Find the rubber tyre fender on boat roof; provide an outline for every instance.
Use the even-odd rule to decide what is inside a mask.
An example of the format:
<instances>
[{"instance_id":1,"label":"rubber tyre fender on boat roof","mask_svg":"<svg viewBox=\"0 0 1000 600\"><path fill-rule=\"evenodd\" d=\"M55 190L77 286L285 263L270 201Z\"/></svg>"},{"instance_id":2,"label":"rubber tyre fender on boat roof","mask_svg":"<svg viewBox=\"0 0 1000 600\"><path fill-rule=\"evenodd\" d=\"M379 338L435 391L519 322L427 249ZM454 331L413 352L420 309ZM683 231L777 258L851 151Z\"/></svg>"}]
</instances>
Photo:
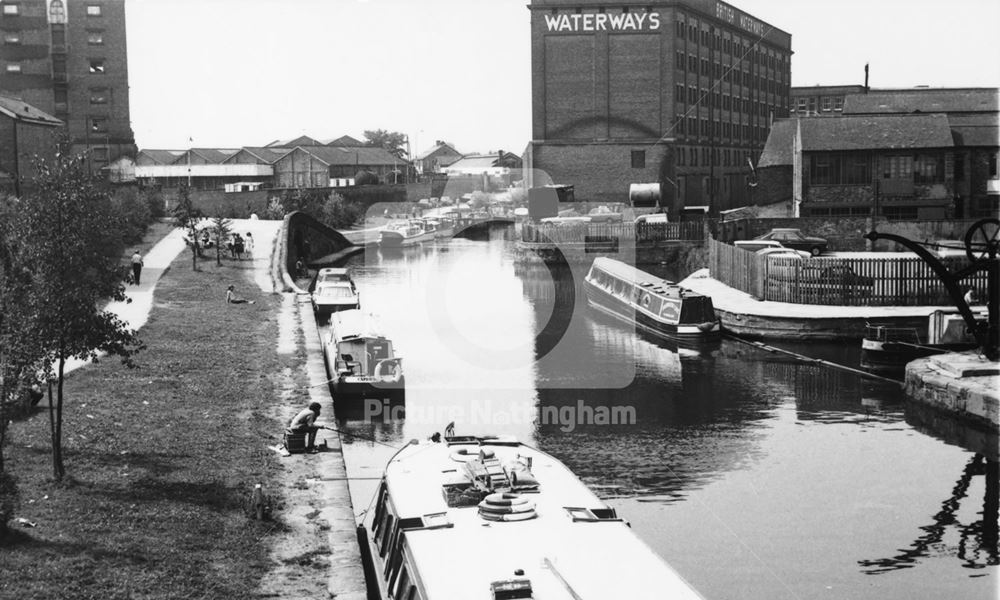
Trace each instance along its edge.
<instances>
[{"instance_id":1,"label":"rubber tyre fender on boat roof","mask_svg":"<svg viewBox=\"0 0 1000 600\"><path fill-rule=\"evenodd\" d=\"M481 515L488 514L517 514L531 512L535 512L535 506L534 502L517 505L508 505L502 506L492 505L482 501L478 506Z\"/></svg>"},{"instance_id":2,"label":"rubber tyre fender on boat roof","mask_svg":"<svg viewBox=\"0 0 1000 600\"><path fill-rule=\"evenodd\" d=\"M494 493L485 497L484 502L489 505L493 506L502 507L527 504L529 502L529 498L520 494L506 493Z\"/></svg>"},{"instance_id":3,"label":"rubber tyre fender on boat roof","mask_svg":"<svg viewBox=\"0 0 1000 600\"><path fill-rule=\"evenodd\" d=\"M375 368L375 375L388 375L395 381L399 381L400 373L399 363L397 359L385 359L376 363Z\"/></svg>"},{"instance_id":4,"label":"rubber tyre fender on boat roof","mask_svg":"<svg viewBox=\"0 0 1000 600\"><path fill-rule=\"evenodd\" d=\"M500 514L480 513L481 518L491 521L501 521L506 522L530 520L537 517L537 514L534 510L529 512L510 514Z\"/></svg>"}]
</instances>

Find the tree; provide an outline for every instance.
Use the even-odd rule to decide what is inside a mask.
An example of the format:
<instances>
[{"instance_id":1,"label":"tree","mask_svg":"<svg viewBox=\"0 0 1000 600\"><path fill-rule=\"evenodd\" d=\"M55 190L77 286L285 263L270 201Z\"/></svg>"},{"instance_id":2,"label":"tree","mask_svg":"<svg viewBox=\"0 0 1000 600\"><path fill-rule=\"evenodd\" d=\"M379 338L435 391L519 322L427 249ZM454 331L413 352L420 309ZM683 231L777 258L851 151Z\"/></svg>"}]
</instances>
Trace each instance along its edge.
<instances>
[{"instance_id":1,"label":"tree","mask_svg":"<svg viewBox=\"0 0 1000 600\"><path fill-rule=\"evenodd\" d=\"M212 236L215 240L217 265L221 266L222 247L225 242L230 236L232 232L232 222L226 218L220 217L212 218L211 228L210 229Z\"/></svg>"},{"instance_id":2,"label":"tree","mask_svg":"<svg viewBox=\"0 0 1000 600\"><path fill-rule=\"evenodd\" d=\"M375 130L366 130L364 134L368 146L384 148L398 158L402 160L407 156L406 146L408 141L406 134L379 129Z\"/></svg>"},{"instance_id":3,"label":"tree","mask_svg":"<svg viewBox=\"0 0 1000 600\"><path fill-rule=\"evenodd\" d=\"M114 210L109 195L99 188L86 172L85 156L60 154L52 161L34 159L34 192L19 203L13 234L16 264L31 274L31 283L25 298L26 312L30 317L29 335L44 353L43 363L46 372L52 374L57 391L49 409L54 478L61 480L65 474L62 451L62 435L65 365L70 358L95 360L100 353L120 356L125 364L133 366L131 356L142 347L135 332L113 314L98 307L105 300L126 301L125 289L128 267L120 264L124 248L122 241L122 220Z\"/></svg>"},{"instance_id":4,"label":"tree","mask_svg":"<svg viewBox=\"0 0 1000 600\"><path fill-rule=\"evenodd\" d=\"M337 193L331 193L323 207L321 221L332 228L337 229L347 228L354 224L362 215L363 209L359 206L355 204L347 202L343 196Z\"/></svg>"},{"instance_id":5,"label":"tree","mask_svg":"<svg viewBox=\"0 0 1000 600\"><path fill-rule=\"evenodd\" d=\"M192 264L193 270L197 270L197 260L201 252L199 243L197 226L203 217L202 212L194 205L190 195L190 190L188 186L182 183L177 190L178 203L173 212L175 226L186 231L189 244L192 250Z\"/></svg>"}]
</instances>

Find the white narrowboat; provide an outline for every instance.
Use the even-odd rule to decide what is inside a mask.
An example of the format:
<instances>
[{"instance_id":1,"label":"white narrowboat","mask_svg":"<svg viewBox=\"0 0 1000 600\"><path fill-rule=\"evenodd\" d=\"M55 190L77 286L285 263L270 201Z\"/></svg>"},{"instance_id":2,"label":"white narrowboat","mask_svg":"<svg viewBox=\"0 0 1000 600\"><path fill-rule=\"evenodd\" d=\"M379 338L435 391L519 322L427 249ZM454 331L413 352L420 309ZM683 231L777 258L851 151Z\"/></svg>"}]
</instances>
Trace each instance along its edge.
<instances>
[{"instance_id":1,"label":"white narrowboat","mask_svg":"<svg viewBox=\"0 0 1000 600\"><path fill-rule=\"evenodd\" d=\"M445 437L443 442L410 442L389 461L379 488L359 527L363 561L384 600L496 600L530 598L541 600L616 599L643 600L686 600L702 598L685 580L634 534L629 525L580 481L566 466L550 455L508 438Z\"/></svg>"},{"instance_id":2,"label":"white narrowboat","mask_svg":"<svg viewBox=\"0 0 1000 600\"><path fill-rule=\"evenodd\" d=\"M584 281L588 304L597 310L634 325L640 330L673 342L695 344L718 340L721 334L720 321L715 313L711 298L684 288L617 260L604 257L597 257Z\"/></svg>"},{"instance_id":3,"label":"white narrowboat","mask_svg":"<svg viewBox=\"0 0 1000 600\"><path fill-rule=\"evenodd\" d=\"M379 243L381 247L401 247L417 245L425 241L429 241L434 239L436 234L434 228L429 227L425 221L418 219L412 219L403 223L398 223L392 224L381 230Z\"/></svg>"},{"instance_id":4,"label":"white narrowboat","mask_svg":"<svg viewBox=\"0 0 1000 600\"><path fill-rule=\"evenodd\" d=\"M336 397L376 397L393 396L403 392L405 384L402 368L402 358L396 355L391 341L379 332L374 317L359 310L348 310L333 313L330 318L330 330L323 350L334 391Z\"/></svg>"}]
</instances>

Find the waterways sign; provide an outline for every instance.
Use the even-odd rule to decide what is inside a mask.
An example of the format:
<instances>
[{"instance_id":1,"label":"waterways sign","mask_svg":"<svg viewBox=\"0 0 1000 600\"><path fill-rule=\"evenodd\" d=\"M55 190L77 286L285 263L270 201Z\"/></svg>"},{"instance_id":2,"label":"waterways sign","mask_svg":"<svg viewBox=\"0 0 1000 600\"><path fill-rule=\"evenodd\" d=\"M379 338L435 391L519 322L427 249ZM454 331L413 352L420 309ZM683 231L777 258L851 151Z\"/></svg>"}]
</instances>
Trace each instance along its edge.
<instances>
[{"instance_id":1,"label":"waterways sign","mask_svg":"<svg viewBox=\"0 0 1000 600\"><path fill-rule=\"evenodd\" d=\"M543 15L549 32L581 32L659 30L661 23L660 13L656 12L640 13L630 13L608 14L604 13L588 14L579 14Z\"/></svg>"}]
</instances>

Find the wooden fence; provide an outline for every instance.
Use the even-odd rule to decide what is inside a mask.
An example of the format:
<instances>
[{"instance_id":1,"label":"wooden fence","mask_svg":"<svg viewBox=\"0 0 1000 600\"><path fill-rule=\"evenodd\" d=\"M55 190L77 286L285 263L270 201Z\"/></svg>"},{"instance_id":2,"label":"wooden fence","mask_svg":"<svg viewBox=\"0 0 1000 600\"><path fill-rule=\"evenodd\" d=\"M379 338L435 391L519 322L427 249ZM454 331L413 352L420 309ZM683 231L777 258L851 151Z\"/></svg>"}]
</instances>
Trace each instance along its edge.
<instances>
[{"instance_id":1,"label":"wooden fence","mask_svg":"<svg viewBox=\"0 0 1000 600\"><path fill-rule=\"evenodd\" d=\"M710 270L714 278L729 286L764 300L801 304L870 306L936 306L954 304L944 286L930 266L917 257L811 258L770 258L709 239ZM962 287L974 286L982 297L987 289L987 273L979 272L962 281ZM953 272L969 264L967 258L953 257L941 260Z\"/></svg>"},{"instance_id":2,"label":"wooden fence","mask_svg":"<svg viewBox=\"0 0 1000 600\"><path fill-rule=\"evenodd\" d=\"M583 243L595 240L618 240L636 243L681 241L703 241L705 237L703 223L695 221L670 223L562 223L561 224L524 222L521 229L521 241L532 243Z\"/></svg>"}]
</instances>

